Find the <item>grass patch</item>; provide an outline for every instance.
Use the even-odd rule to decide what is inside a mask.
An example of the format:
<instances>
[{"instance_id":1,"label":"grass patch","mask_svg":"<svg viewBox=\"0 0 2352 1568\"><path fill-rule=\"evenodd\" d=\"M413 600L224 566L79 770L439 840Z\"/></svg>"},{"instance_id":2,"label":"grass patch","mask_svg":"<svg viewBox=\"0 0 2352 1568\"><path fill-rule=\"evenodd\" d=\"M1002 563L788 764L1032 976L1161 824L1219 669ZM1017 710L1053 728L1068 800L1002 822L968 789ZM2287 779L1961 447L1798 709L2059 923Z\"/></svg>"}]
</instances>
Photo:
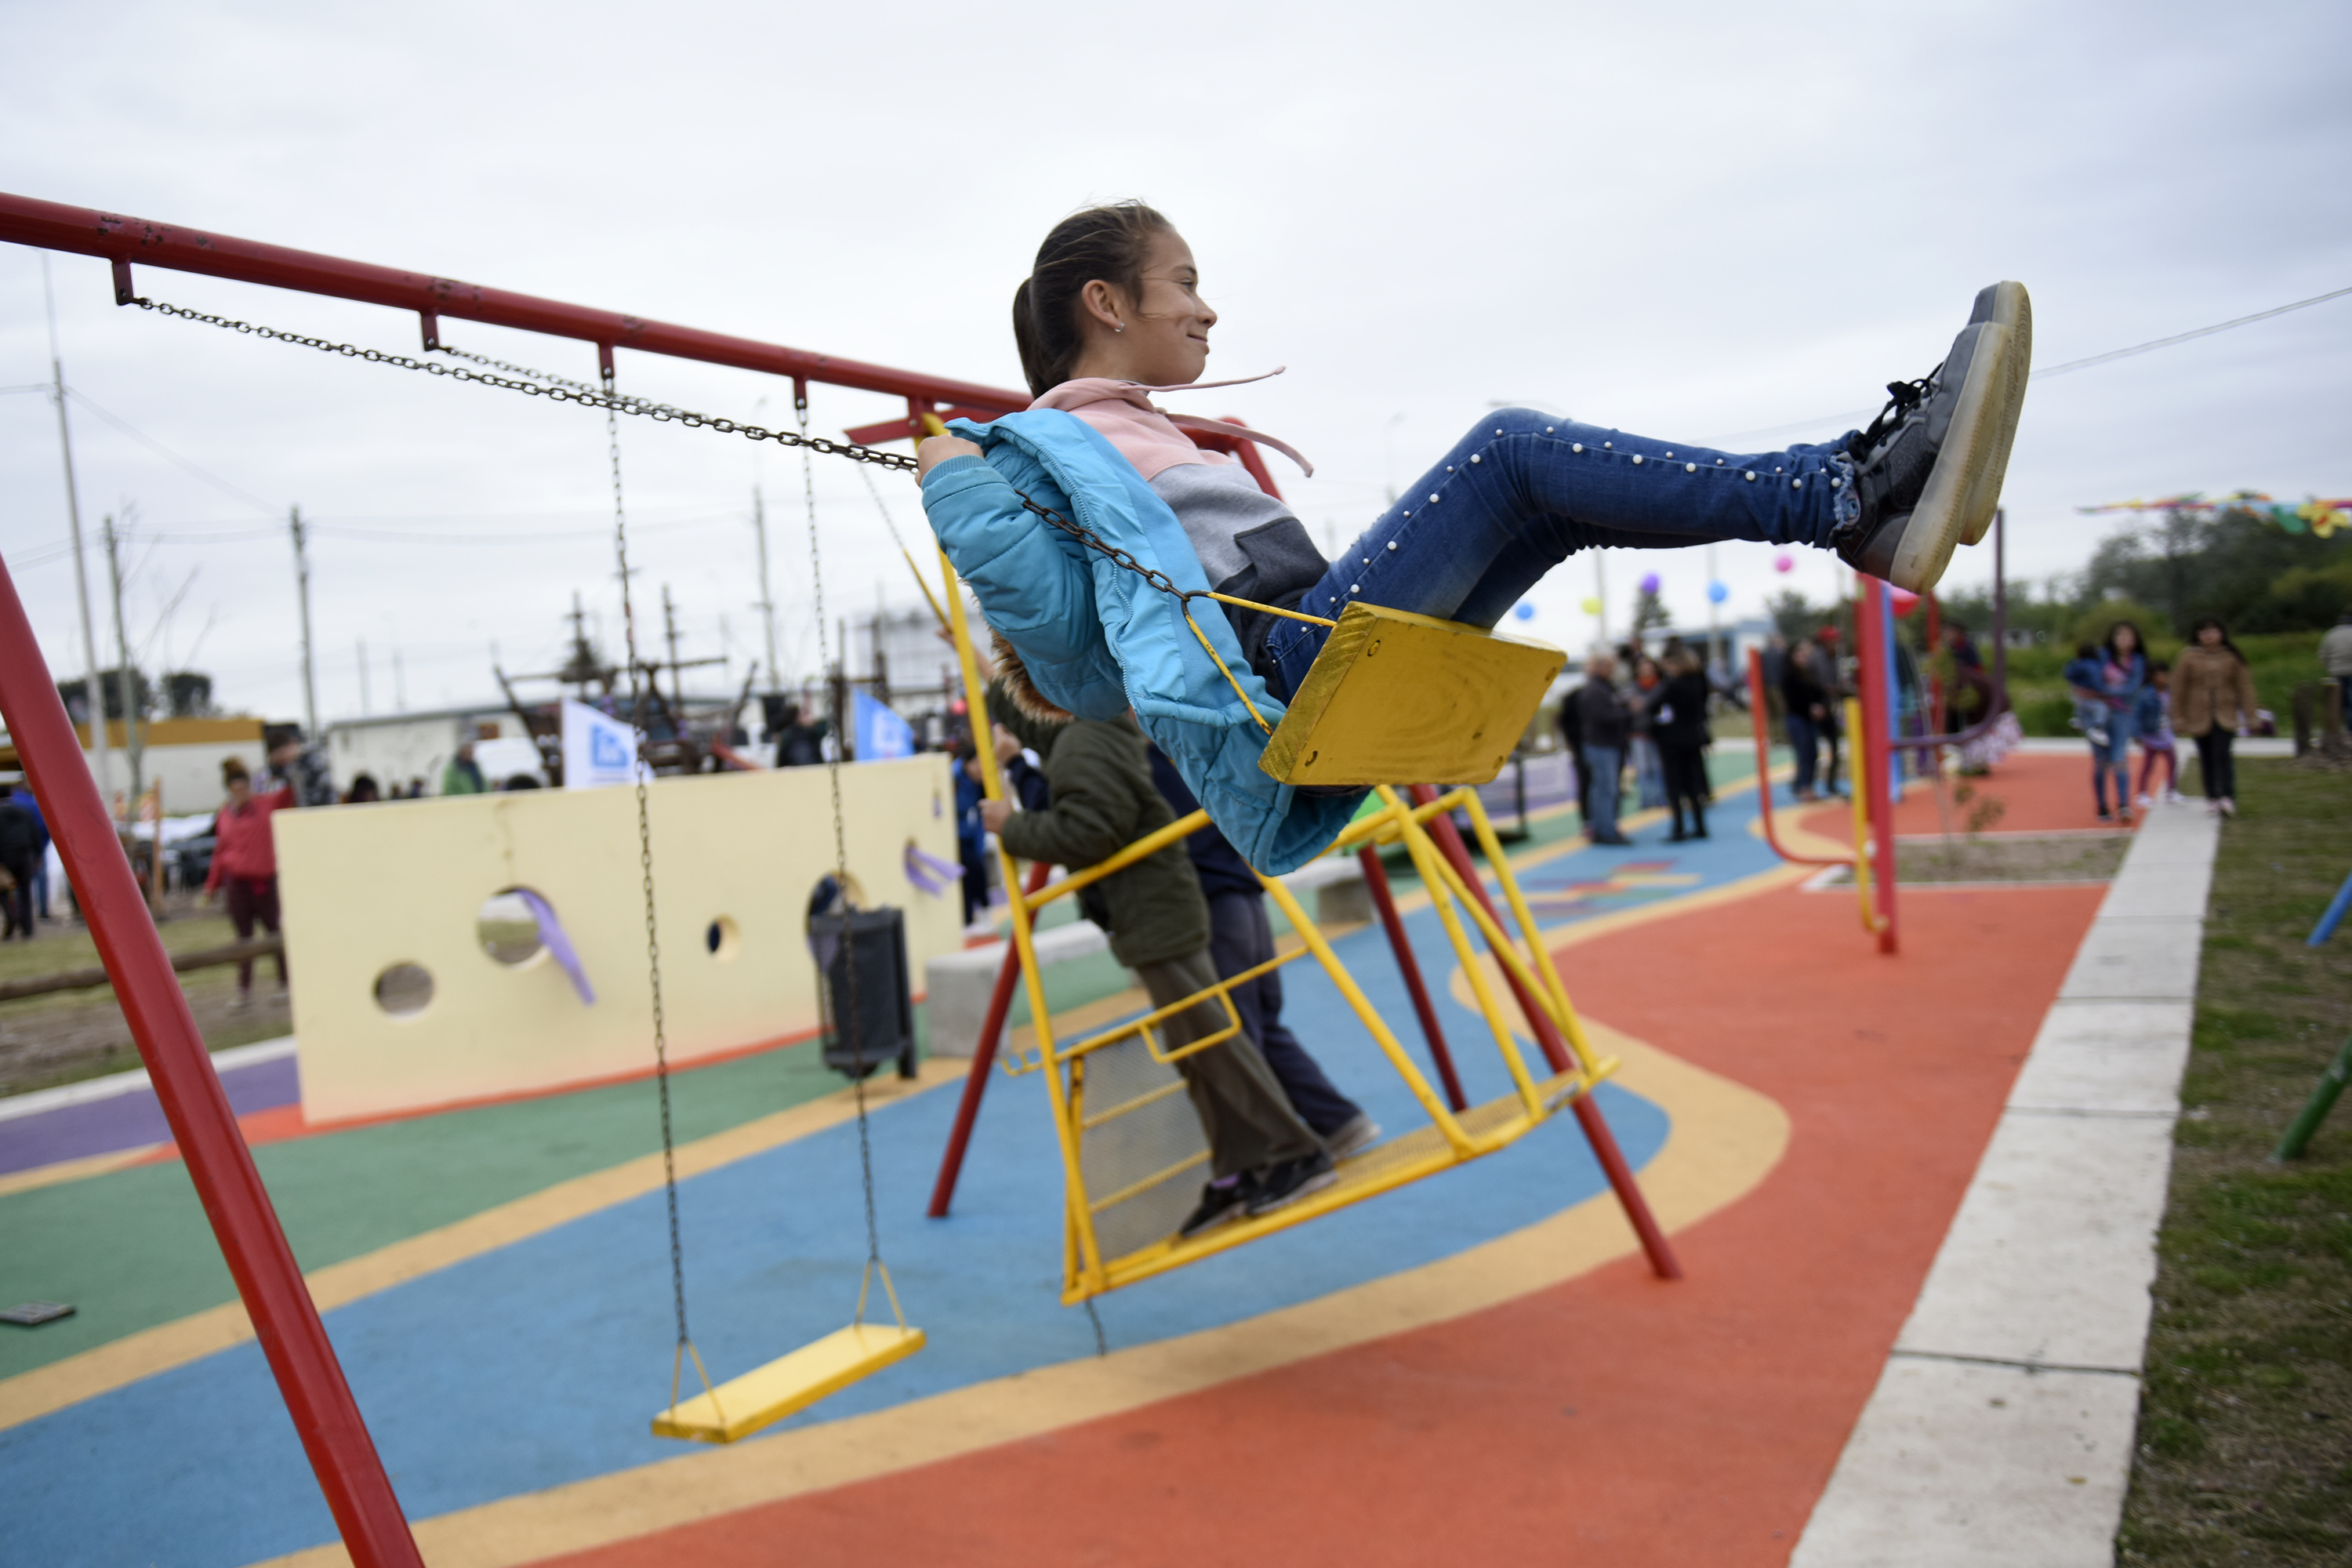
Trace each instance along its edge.
<instances>
[{"instance_id":1,"label":"grass patch","mask_svg":"<svg viewBox=\"0 0 2352 1568\"><path fill-rule=\"evenodd\" d=\"M2281 1168L2267 1156L2352 1026L2352 988L2344 982L2350 932L2315 951L2302 944L2352 863L2352 787L2340 776L2263 759L2240 763L2242 817L2224 830L2211 895L2195 1026L2159 1259L2135 1469L2117 1548L2126 1563L2336 1565L2352 1554L2352 1105L2341 1104L2299 1163Z\"/></svg>"}]
</instances>

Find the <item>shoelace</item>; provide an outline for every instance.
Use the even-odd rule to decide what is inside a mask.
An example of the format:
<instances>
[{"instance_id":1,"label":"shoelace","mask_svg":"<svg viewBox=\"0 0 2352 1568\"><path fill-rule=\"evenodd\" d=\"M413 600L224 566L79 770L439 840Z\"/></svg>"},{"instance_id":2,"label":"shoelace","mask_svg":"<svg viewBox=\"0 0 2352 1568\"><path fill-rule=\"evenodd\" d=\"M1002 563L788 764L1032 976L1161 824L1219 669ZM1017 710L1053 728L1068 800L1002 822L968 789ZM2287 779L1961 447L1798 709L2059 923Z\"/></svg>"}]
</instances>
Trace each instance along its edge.
<instances>
[{"instance_id":1,"label":"shoelace","mask_svg":"<svg viewBox=\"0 0 2352 1568\"><path fill-rule=\"evenodd\" d=\"M1913 411L1925 402L1931 390L1938 382L1945 367L1941 363L1924 378L1907 382L1892 382L1886 384L1890 400L1864 433L1861 449L1864 452L1872 452L1884 438L1903 425Z\"/></svg>"}]
</instances>

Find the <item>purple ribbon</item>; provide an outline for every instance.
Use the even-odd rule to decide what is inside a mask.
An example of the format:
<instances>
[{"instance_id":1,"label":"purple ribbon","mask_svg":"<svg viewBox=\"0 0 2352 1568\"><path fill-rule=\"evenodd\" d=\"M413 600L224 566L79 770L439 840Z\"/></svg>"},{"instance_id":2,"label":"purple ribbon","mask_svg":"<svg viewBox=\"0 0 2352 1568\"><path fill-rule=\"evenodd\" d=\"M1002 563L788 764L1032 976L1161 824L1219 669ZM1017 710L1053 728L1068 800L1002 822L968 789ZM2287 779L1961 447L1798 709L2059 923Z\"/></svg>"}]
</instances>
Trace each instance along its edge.
<instances>
[{"instance_id":1,"label":"purple ribbon","mask_svg":"<svg viewBox=\"0 0 2352 1568\"><path fill-rule=\"evenodd\" d=\"M551 905L539 895L530 889L518 888L514 891L532 911L541 941L568 975L584 1005L595 1005L596 996L573 948Z\"/></svg>"}]
</instances>

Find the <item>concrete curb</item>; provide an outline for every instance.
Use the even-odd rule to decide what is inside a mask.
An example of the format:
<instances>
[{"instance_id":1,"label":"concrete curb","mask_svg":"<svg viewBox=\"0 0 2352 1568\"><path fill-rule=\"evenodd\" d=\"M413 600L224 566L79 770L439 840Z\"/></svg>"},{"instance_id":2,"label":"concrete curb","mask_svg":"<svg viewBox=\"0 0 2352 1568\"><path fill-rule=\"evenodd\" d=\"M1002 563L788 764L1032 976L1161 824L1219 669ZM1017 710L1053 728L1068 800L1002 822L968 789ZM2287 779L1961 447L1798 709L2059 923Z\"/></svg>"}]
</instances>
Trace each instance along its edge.
<instances>
[{"instance_id":1,"label":"concrete curb","mask_svg":"<svg viewBox=\"0 0 2352 1568\"><path fill-rule=\"evenodd\" d=\"M2154 807L2141 828L2048 1015L1910 1317L1791 1558L1792 1568L2002 1564L2004 1568L2071 1568L2111 1564L2131 1465L2159 1226L2167 1198L2179 1084L2187 1061L2204 911L2220 826L2197 805Z\"/></svg>"}]
</instances>

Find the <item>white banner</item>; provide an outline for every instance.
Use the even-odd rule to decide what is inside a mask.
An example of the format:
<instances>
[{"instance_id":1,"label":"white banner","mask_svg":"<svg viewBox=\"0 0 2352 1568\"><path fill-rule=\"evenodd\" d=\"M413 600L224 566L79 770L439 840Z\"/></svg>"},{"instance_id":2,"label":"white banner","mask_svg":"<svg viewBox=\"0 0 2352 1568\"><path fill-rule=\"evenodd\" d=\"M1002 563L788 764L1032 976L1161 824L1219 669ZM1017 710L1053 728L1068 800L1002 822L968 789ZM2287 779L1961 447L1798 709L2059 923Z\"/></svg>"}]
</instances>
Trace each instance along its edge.
<instances>
[{"instance_id":1,"label":"white banner","mask_svg":"<svg viewBox=\"0 0 2352 1568\"><path fill-rule=\"evenodd\" d=\"M603 787L634 783L633 764L639 752L639 737L632 727L576 700L567 699L562 703L562 726L564 784L567 789Z\"/></svg>"}]
</instances>

